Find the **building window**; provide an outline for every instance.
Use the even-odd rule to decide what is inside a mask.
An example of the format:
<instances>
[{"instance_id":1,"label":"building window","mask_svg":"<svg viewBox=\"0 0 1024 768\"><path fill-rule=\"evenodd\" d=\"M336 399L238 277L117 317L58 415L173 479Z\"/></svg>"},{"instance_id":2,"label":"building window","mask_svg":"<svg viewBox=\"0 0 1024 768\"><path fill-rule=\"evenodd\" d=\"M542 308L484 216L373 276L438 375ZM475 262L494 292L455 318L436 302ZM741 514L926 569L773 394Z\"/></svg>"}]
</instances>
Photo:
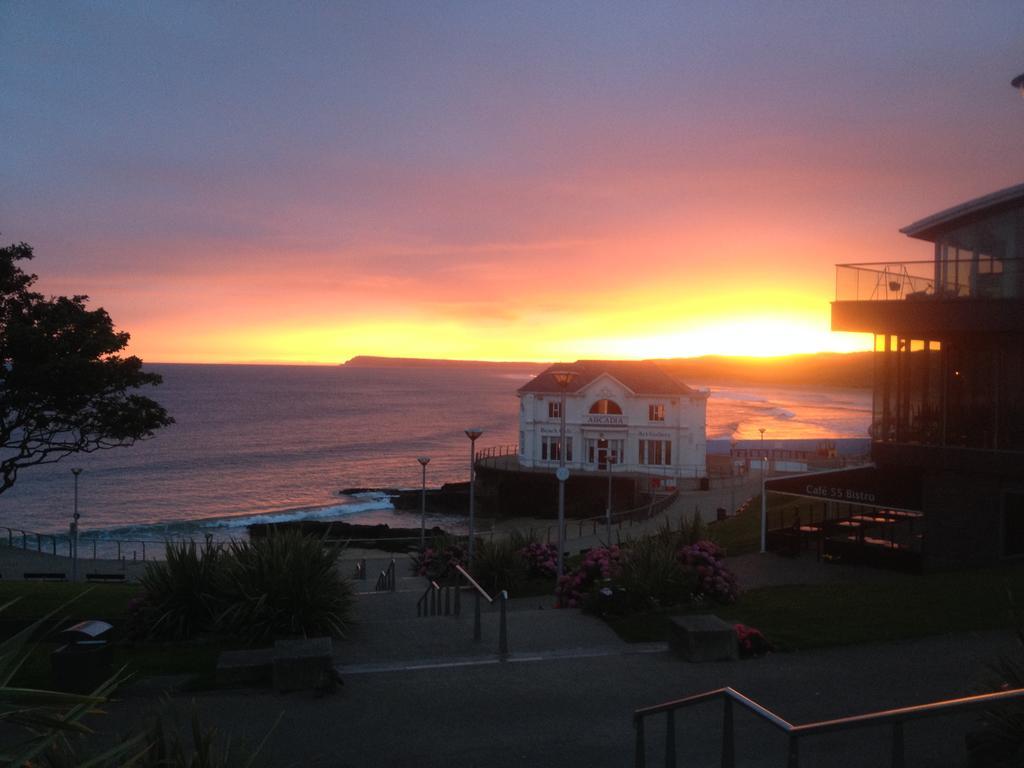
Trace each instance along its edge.
<instances>
[{"instance_id":1,"label":"building window","mask_svg":"<svg viewBox=\"0 0 1024 768\"><path fill-rule=\"evenodd\" d=\"M543 436L541 446L541 461L559 461L559 437L555 436ZM572 437L566 437L566 461L572 461L573 449L573 444Z\"/></svg>"},{"instance_id":2,"label":"building window","mask_svg":"<svg viewBox=\"0 0 1024 768\"><path fill-rule=\"evenodd\" d=\"M665 420L665 406L662 404L649 404L649 421L658 421L660 422Z\"/></svg>"},{"instance_id":3,"label":"building window","mask_svg":"<svg viewBox=\"0 0 1024 768\"><path fill-rule=\"evenodd\" d=\"M561 416L561 403L558 401L548 401L548 417L554 419L559 419Z\"/></svg>"},{"instance_id":4,"label":"building window","mask_svg":"<svg viewBox=\"0 0 1024 768\"><path fill-rule=\"evenodd\" d=\"M638 463L644 465L669 466L672 464L671 447L671 440L639 440L638 444L639 448Z\"/></svg>"},{"instance_id":5,"label":"building window","mask_svg":"<svg viewBox=\"0 0 1024 768\"><path fill-rule=\"evenodd\" d=\"M672 440L640 440L639 444L640 448L638 463L653 466L668 467L672 465Z\"/></svg>"},{"instance_id":6,"label":"building window","mask_svg":"<svg viewBox=\"0 0 1024 768\"><path fill-rule=\"evenodd\" d=\"M589 410L590 414L613 414L622 415L622 408L614 401L607 399L601 399L594 403Z\"/></svg>"}]
</instances>

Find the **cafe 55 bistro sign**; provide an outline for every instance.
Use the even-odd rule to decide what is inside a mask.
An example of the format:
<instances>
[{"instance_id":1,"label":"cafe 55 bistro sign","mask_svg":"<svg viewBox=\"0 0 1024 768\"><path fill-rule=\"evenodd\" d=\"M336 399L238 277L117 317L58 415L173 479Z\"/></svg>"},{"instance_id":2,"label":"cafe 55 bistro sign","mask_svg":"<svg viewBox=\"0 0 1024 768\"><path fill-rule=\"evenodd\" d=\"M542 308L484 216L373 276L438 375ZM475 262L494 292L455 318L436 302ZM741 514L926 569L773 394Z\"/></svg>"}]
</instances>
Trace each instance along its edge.
<instances>
[{"instance_id":1,"label":"cafe 55 bistro sign","mask_svg":"<svg viewBox=\"0 0 1024 768\"><path fill-rule=\"evenodd\" d=\"M854 488L830 485L812 484L807 484L805 489L806 495L825 499L870 504L875 504L878 496L873 492Z\"/></svg>"}]
</instances>

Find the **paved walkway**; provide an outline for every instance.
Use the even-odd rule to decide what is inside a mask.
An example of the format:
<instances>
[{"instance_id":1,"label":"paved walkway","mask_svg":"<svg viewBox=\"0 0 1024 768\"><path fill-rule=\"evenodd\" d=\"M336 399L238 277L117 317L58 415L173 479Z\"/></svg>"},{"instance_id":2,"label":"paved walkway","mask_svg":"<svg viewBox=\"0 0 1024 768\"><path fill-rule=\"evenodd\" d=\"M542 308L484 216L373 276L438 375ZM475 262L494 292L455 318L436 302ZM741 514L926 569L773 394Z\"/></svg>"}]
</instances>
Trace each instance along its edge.
<instances>
[{"instance_id":1,"label":"paved walkway","mask_svg":"<svg viewBox=\"0 0 1024 768\"><path fill-rule=\"evenodd\" d=\"M497 615L492 607L483 612L483 643L472 642L472 602L463 601L463 617L415 617L415 607L424 580L400 575L396 593L370 594L370 580L359 598L360 623L348 640L336 644L336 658L345 684L336 694L317 699L311 694L276 695L267 690L210 692L195 697L204 721L256 744L279 716L282 720L264 749L265 765L361 766L591 766L595 768L631 765L633 754L632 712L636 708L728 685L742 691L791 722L799 723L964 695L983 689L988 662L1012 646L1011 633L962 634L905 642L772 655L756 660L691 665L674 658L662 644L625 644L601 622L573 610L554 610L546 597L512 600L508 616L510 656L500 661L497 654ZM889 764L890 732L877 729L816 738L803 744L801 767L855 768ZM973 715L909 724L906 733L908 765L934 768L965 765L964 734L976 724ZM817 563L812 557L789 560L772 555L737 558L748 577L767 584L870 577L870 571ZM721 706L712 704L678 716L676 733L681 765L718 765L721 742ZM737 766L784 766L786 744L781 735L746 713L737 713ZM665 723L652 720L647 731L649 765L661 765ZM130 699L114 712L117 718L133 717L141 707ZM189 703L177 696L173 705L185 714ZM371 572L389 561L371 562Z\"/></svg>"},{"instance_id":2,"label":"paved walkway","mask_svg":"<svg viewBox=\"0 0 1024 768\"><path fill-rule=\"evenodd\" d=\"M32 572L61 573L70 581L72 574L72 561L69 557L29 549L0 545L0 578L7 580L22 580L25 573ZM141 561L106 559L94 559L82 556L79 560L79 573L81 578L90 573L115 574L125 574L129 580L136 580L144 573L145 563Z\"/></svg>"}]
</instances>

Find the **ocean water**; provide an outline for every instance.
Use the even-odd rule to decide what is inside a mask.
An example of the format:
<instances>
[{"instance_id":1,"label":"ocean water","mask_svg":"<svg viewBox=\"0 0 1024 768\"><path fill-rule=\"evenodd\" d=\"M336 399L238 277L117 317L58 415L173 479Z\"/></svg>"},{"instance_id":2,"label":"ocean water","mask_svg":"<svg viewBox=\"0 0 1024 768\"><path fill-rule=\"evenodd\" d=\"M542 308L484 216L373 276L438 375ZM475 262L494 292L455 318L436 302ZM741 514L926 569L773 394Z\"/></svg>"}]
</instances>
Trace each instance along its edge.
<instances>
[{"instance_id":1,"label":"ocean water","mask_svg":"<svg viewBox=\"0 0 1024 768\"><path fill-rule=\"evenodd\" d=\"M75 503L72 467L82 467L78 497L82 531L108 538L162 540L168 536L237 535L251 522L316 518L418 525L418 516L392 511L385 497L375 494L339 495L340 489L358 487L420 487L419 455L429 455L428 486L468 479L469 443L462 430L473 425L484 429L476 448L515 444L518 438L518 402L514 392L536 372L531 368L371 368L270 366L153 365L148 367L164 376L164 384L151 392L177 420L173 426L134 446L70 457L57 464L24 469L14 487L0 496L0 526L44 532L65 532ZM715 384L709 404L709 437L757 438L763 426L768 439L865 436L870 417L870 391L864 390L741 387Z\"/></svg>"}]
</instances>

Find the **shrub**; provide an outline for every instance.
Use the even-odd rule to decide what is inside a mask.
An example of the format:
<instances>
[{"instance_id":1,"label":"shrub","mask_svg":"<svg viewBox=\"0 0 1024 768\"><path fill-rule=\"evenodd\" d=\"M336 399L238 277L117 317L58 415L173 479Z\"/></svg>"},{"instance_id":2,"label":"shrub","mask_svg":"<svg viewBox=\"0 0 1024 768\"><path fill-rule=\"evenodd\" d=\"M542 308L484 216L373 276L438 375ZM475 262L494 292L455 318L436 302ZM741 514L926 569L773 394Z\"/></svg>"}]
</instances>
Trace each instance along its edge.
<instances>
[{"instance_id":1,"label":"shrub","mask_svg":"<svg viewBox=\"0 0 1024 768\"><path fill-rule=\"evenodd\" d=\"M968 734L967 743L972 766L990 766L994 768L1007 768L1024 764L1024 704L1018 699L985 710L981 716L981 730ZM997 689L1006 690L1024 687L1024 630L1018 630L1016 644L1013 651L1003 654L991 665L992 679L987 682Z\"/></svg>"},{"instance_id":2,"label":"shrub","mask_svg":"<svg viewBox=\"0 0 1024 768\"><path fill-rule=\"evenodd\" d=\"M695 596L702 598L709 598L720 603L733 603L738 598L739 590L735 576L724 564L722 551L714 542L704 540L681 548L678 554L679 561L696 575Z\"/></svg>"},{"instance_id":3,"label":"shrub","mask_svg":"<svg viewBox=\"0 0 1024 768\"><path fill-rule=\"evenodd\" d=\"M512 540L499 540L497 541L481 541L475 553L472 570L472 574L479 584L493 596L502 590L512 591L527 575L526 562L521 558Z\"/></svg>"},{"instance_id":4,"label":"shrub","mask_svg":"<svg viewBox=\"0 0 1024 768\"><path fill-rule=\"evenodd\" d=\"M619 575L622 556L622 552L618 546L591 549L585 556L580 566L572 573L563 575L555 589L559 605L565 607L578 607L585 595L591 592L598 582L610 580Z\"/></svg>"},{"instance_id":5,"label":"shrub","mask_svg":"<svg viewBox=\"0 0 1024 768\"><path fill-rule=\"evenodd\" d=\"M149 563L140 581L147 595L143 604L133 606L132 615L138 618L138 633L166 639L186 639L211 628L218 608L217 590L224 564L224 551L221 545L208 541L199 549L194 542L167 542L166 547L166 558L164 562Z\"/></svg>"},{"instance_id":6,"label":"shrub","mask_svg":"<svg viewBox=\"0 0 1024 768\"><path fill-rule=\"evenodd\" d=\"M557 572L557 546L552 544L542 544L538 542L530 542L518 549L518 554L525 564L528 576L532 578L553 578Z\"/></svg>"},{"instance_id":7,"label":"shrub","mask_svg":"<svg viewBox=\"0 0 1024 768\"><path fill-rule=\"evenodd\" d=\"M250 642L265 641L280 635L317 635L344 636L351 621L355 597L350 583L336 568L340 549L336 546L326 546L323 541L290 530L252 541L232 542L228 549L221 589L224 607L217 618L217 625L221 630Z\"/></svg>"},{"instance_id":8,"label":"shrub","mask_svg":"<svg viewBox=\"0 0 1024 768\"><path fill-rule=\"evenodd\" d=\"M414 574L436 581L444 581L454 574L455 565L465 565L466 559L465 553L460 543L456 538L448 536L433 537L430 544L420 551L412 555L412 569Z\"/></svg>"},{"instance_id":9,"label":"shrub","mask_svg":"<svg viewBox=\"0 0 1024 768\"><path fill-rule=\"evenodd\" d=\"M627 604L634 610L656 609L675 606L687 602L693 594L697 580L693 573L681 567L677 555L677 545L675 536L660 534L631 542L621 565L620 574L616 582L624 590Z\"/></svg>"},{"instance_id":10,"label":"shrub","mask_svg":"<svg viewBox=\"0 0 1024 768\"><path fill-rule=\"evenodd\" d=\"M734 625L739 651L741 658L747 658L760 656L772 650L771 645L760 630L740 623Z\"/></svg>"}]
</instances>

